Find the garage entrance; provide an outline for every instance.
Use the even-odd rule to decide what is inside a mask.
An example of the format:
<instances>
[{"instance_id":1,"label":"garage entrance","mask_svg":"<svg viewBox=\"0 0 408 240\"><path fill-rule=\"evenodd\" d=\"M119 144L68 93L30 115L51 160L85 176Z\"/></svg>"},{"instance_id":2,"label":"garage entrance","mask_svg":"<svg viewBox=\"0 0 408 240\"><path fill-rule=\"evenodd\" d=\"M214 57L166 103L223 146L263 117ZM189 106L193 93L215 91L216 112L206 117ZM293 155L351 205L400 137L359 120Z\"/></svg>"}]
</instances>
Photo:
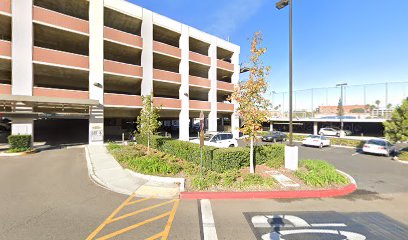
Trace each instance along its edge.
<instances>
[{"instance_id":1,"label":"garage entrance","mask_svg":"<svg viewBox=\"0 0 408 240\"><path fill-rule=\"evenodd\" d=\"M46 142L47 145L67 145L88 144L88 137L89 119L55 119L49 118L47 119L39 119L34 121L34 142Z\"/></svg>"}]
</instances>

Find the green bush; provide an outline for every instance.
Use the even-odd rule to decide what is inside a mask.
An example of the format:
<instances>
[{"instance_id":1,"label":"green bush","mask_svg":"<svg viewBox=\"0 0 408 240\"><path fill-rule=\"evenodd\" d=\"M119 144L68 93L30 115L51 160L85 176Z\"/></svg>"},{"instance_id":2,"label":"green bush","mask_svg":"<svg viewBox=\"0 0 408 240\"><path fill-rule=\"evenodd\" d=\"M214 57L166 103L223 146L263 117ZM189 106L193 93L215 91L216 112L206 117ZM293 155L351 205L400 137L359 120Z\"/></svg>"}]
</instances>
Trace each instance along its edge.
<instances>
[{"instance_id":1,"label":"green bush","mask_svg":"<svg viewBox=\"0 0 408 240\"><path fill-rule=\"evenodd\" d=\"M239 169L243 167L249 166L250 153L250 149L247 147L221 148L220 149L208 146L203 146L203 167L219 172L223 172L229 170ZM159 151L167 153L187 161L192 162L198 165L200 164L200 149L199 144L168 138L157 136L151 136L151 146ZM256 147L255 154L256 164L262 164L266 163L268 166L276 168L283 166L284 162L284 144L273 144ZM136 137L138 144L147 145L147 138L140 135Z\"/></svg>"},{"instance_id":2,"label":"green bush","mask_svg":"<svg viewBox=\"0 0 408 240\"><path fill-rule=\"evenodd\" d=\"M148 155L137 158L133 159L134 160L128 163L128 167L135 170L140 173L144 174L163 175L174 175L178 173L182 170L182 168L179 164L170 163L162 159L158 156L154 155Z\"/></svg>"},{"instance_id":3,"label":"green bush","mask_svg":"<svg viewBox=\"0 0 408 240\"><path fill-rule=\"evenodd\" d=\"M284 153L285 145L283 144L272 144L270 145L265 145L257 147L256 148L256 156L255 154L257 164L261 164L266 163L267 166L273 168L279 168L283 166L284 166Z\"/></svg>"},{"instance_id":4,"label":"green bush","mask_svg":"<svg viewBox=\"0 0 408 240\"><path fill-rule=\"evenodd\" d=\"M10 146L10 150L14 152L23 152L28 150L31 149L32 145L32 136L30 135L12 135L8 136L8 142Z\"/></svg>"},{"instance_id":5,"label":"green bush","mask_svg":"<svg viewBox=\"0 0 408 240\"><path fill-rule=\"evenodd\" d=\"M236 147L232 148L228 148L218 149L214 151L214 153L212 163L212 169L215 171L219 172L223 172L227 170L235 169L239 169L245 166L249 166L250 153L250 149L246 147Z\"/></svg>"},{"instance_id":6,"label":"green bush","mask_svg":"<svg viewBox=\"0 0 408 240\"><path fill-rule=\"evenodd\" d=\"M346 184L349 182L347 178L338 172L336 170L332 165L324 161L320 160L302 160L300 163L300 168L294 174L301 179L306 185L321 187L325 187L334 184Z\"/></svg>"},{"instance_id":7,"label":"green bush","mask_svg":"<svg viewBox=\"0 0 408 240\"><path fill-rule=\"evenodd\" d=\"M260 175L254 174L248 174L244 176L242 181L241 184L241 188L249 187L254 186L261 186L270 187L274 185L275 183L273 179L271 178L264 178Z\"/></svg>"},{"instance_id":8,"label":"green bush","mask_svg":"<svg viewBox=\"0 0 408 240\"><path fill-rule=\"evenodd\" d=\"M198 144L174 139L157 136L151 136L151 146L156 149L160 151L164 152L193 163L200 164L200 148ZM211 162L213 158L213 153L216 148L207 146L203 146L203 166L211 169ZM147 138L139 135L136 139L139 144L147 145Z\"/></svg>"}]
</instances>

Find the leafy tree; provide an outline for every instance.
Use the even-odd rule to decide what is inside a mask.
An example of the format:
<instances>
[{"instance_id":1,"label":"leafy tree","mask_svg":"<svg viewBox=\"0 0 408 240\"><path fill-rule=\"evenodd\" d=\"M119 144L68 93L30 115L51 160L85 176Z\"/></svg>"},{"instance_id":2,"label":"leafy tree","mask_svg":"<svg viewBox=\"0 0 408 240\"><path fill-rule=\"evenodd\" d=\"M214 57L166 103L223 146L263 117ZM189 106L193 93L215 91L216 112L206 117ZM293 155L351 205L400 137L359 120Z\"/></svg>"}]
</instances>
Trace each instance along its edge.
<instances>
[{"instance_id":1,"label":"leafy tree","mask_svg":"<svg viewBox=\"0 0 408 240\"><path fill-rule=\"evenodd\" d=\"M145 95L147 96L142 96L142 98L143 106L139 116L137 118L137 129L140 134L146 136L148 141L148 153L150 153L150 141L151 135L153 135L161 125L161 122L158 120L159 116L159 110L161 109L153 105L152 96L150 95Z\"/></svg>"},{"instance_id":2,"label":"leafy tree","mask_svg":"<svg viewBox=\"0 0 408 240\"><path fill-rule=\"evenodd\" d=\"M253 37L251 44L251 52L249 68L249 77L247 81L240 81L232 94L230 98L238 103L238 106L236 110L237 114L243 119L243 125L240 130L245 134L249 135L250 141L250 172L254 174L254 140L258 133L262 128L262 123L267 121L270 115L269 109L271 105L269 100L265 97L268 87L266 80L270 70L270 66L264 66L261 57L266 51L266 48L262 47L261 44L263 39L261 32L256 32Z\"/></svg>"},{"instance_id":3,"label":"leafy tree","mask_svg":"<svg viewBox=\"0 0 408 240\"><path fill-rule=\"evenodd\" d=\"M403 141L408 141L408 98L404 99L401 106L397 106L394 110L392 114L391 119L385 122L384 121L384 125L385 131L384 129L385 136L388 140L392 142Z\"/></svg>"},{"instance_id":4,"label":"leafy tree","mask_svg":"<svg viewBox=\"0 0 408 240\"><path fill-rule=\"evenodd\" d=\"M392 108L392 104L388 103L390 104L387 104L386 108L389 109L390 109Z\"/></svg>"}]
</instances>

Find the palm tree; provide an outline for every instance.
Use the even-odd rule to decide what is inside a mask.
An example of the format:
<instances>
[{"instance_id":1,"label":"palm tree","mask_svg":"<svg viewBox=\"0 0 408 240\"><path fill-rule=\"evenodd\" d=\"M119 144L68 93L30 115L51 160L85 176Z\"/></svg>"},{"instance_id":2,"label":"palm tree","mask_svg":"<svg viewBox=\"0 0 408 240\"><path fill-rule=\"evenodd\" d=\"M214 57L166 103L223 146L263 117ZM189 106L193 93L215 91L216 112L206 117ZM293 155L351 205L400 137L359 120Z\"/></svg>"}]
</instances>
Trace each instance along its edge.
<instances>
[{"instance_id":1,"label":"palm tree","mask_svg":"<svg viewBox=\"0 0 408 240\"><path fill-rule=\"evenodd\" d=\"M380 100L376 100L375 103L377 105L377 109L379 109L379 106L381 102Z\"/></svg>"}]
</instances>

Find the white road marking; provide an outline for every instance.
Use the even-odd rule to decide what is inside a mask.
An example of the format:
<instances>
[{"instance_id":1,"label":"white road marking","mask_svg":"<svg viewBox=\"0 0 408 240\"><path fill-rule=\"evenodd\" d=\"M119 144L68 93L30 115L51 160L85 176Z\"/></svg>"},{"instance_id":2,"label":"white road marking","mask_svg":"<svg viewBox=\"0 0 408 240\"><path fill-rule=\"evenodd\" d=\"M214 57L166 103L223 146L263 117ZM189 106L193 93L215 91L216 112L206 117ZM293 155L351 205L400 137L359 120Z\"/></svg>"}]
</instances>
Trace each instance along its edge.
<instances>
[{"instance_id":1,"label":"white road marking","mask_svg":"<svg viewBox=\"0 0 408 240\"><path fill-rule=\"evenodd\" d=\"M351 155L354 156L361 154L357 152L353 154Z\"/></svg>"},{"instance_id":2,"label":"white road marking","mask_svg":"<svg viewBox=\"0 0 408 240\"><path fill-rule=\"evenodd\" d=\"M280 237L282 236L295 234L310 233L318 233L327 234L338 235L346 237L348 237L344 240L365 240L366 238L365 236L357 233L345 231L332 230L320 229L298 229L294 230L281 230L280 233L274 232L262 235L262 239L265 240L286 240L283 238Z\"/></svg>"},{"instance_id":3,"label":"white road marking","mask_svg":"<svg viewBox=\"0 0 408 240\"><path fill-rule=\"evenodd\" d=\"M313 227L347 227L347 225L343 223L324 223L320 224L317 223L313 224L309 224Z\"/></svg>"},{"instance_id":4,"label":"white road marking","mask_svg":"<svg viewBox=\"0 0 408 240\"><path fill-rule=\"evenodd\" d=\"M206 199L201 199L203 200L200 200L201 207L202 225L203 230L204 240L218 240L216 231L215 224L212 211L211 204L210 200Z\"/></svg>"}]
</instances>

